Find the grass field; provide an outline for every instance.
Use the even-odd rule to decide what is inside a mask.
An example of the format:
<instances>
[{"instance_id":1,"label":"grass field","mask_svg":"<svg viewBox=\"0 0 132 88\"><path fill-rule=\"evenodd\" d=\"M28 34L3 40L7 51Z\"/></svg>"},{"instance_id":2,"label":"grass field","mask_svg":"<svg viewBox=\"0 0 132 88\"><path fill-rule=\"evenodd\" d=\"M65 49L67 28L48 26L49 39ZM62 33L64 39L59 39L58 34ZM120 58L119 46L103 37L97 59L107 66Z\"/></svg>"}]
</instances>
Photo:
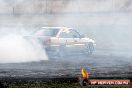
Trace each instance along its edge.
<instances>
[{"instance_id":1,"label":"grass field","mask_svg":"<svg viewBox=\"0 0 132 88\"><path fill-rule=\"evenodd\" d=\"M33 78L27 79L28 78L24 79L14 79L10 78L12 79L1 79L1 83L6 87L4 88L132 88L132 86L80 86L79 82L77 78L53 78L37 79L31 79ZM2 88L1 86L0 88Z\"/></svg>"}]
</instances>

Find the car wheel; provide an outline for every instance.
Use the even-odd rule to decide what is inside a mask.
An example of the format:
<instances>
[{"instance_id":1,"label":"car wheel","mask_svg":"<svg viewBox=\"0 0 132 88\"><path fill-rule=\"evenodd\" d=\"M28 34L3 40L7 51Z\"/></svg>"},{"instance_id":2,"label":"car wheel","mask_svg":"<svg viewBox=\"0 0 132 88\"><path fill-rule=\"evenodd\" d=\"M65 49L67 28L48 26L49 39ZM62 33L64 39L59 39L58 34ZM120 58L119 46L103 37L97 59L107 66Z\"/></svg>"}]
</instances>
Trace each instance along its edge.
<instances>
[{"instance_id":1,"label":"car wheel","mask_svg":"<svg viewBox=\"0 0 132 88\"><path fill-rule=\"evenodd\" d=\"M84 51L86 55L92 55L94 50L94 46L93 43L88 43L86 44L85 45L85 51Z\"/></svg>"}]
</instances>

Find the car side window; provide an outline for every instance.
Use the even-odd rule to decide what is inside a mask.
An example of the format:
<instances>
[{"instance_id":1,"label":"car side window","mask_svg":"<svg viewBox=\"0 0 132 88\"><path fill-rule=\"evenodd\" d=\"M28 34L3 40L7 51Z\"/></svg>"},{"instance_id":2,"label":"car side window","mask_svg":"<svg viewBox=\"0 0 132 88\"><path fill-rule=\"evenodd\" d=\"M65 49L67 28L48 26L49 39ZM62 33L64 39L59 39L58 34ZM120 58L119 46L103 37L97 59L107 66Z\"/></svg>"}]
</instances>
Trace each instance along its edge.
<instances>
[{"instance_id":1,"label":"car side window","mask_svg":"<svg viewBox=\"0 0 132 88\"><path fill-rule=\"evenodd\" d=\"M76 31L75 30L71 30L71 35L72 33L73 38L80 38L80 34Z\"/></svg>"},{"instance_id":2,"label":"car side window","mask_svg":"<svg viewBox=\"0 0 132 88\"><path fill-rule=\"evenodd\" d=\"M60 35L61 38L80 38L80 34L76 31L74 30L70 30L67 32L62 32Z\"/></svg>"},{"instance_id":3,"label":"car side window","mask_svg":"<svg viewBox=\"0 0 132 88\"><path fill-rule=\"evenodd\" d=\"M73 38L73 35L69 32L70 33L63 32L60 34L60 38Z\"/></svg>"}]
</instances>

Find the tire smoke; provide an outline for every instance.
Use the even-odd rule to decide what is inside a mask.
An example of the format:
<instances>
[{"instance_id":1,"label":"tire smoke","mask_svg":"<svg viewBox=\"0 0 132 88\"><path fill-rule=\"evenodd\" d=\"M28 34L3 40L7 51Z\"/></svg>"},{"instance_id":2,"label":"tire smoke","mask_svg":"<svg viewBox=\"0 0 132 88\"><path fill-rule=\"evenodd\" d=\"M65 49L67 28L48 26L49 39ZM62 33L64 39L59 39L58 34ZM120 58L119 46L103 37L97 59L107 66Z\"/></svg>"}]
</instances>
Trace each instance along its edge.
<instances>
[{"instance_id":1,"label":"tire smoke","mask_svg":"<svg viewBox=\"0 0 132 88\"><path fill-rule=\"evenodd\" d=\"M15 63L28 62L33 61L48 60L48 58L46 54L45 50L42 44L37 41L34 40L34 44L27 39L26 39L21 35L14 33L9 33L5 35L2 35L0 38L0 63Z\"/></svg>"}]
</instances>

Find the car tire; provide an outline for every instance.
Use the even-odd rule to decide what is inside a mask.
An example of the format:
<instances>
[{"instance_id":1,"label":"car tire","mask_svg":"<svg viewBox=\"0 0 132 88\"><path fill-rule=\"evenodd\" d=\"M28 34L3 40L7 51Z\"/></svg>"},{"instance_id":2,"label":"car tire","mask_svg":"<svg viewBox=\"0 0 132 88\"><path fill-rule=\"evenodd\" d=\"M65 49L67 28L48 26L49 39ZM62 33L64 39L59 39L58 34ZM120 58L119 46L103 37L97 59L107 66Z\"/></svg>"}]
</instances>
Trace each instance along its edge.
<instances>
[{"instance_id":1,"label":"car tire","mask_svg":"<svg viewBox=\"0 0 132 88\"><path fill-rule=\"evenodd\" d=\"M94 46L93 43L90 42L90 43L85 44L85 48L84 53L87 55L92 55L94 50Z\"/></svg>"}]
</instances>

